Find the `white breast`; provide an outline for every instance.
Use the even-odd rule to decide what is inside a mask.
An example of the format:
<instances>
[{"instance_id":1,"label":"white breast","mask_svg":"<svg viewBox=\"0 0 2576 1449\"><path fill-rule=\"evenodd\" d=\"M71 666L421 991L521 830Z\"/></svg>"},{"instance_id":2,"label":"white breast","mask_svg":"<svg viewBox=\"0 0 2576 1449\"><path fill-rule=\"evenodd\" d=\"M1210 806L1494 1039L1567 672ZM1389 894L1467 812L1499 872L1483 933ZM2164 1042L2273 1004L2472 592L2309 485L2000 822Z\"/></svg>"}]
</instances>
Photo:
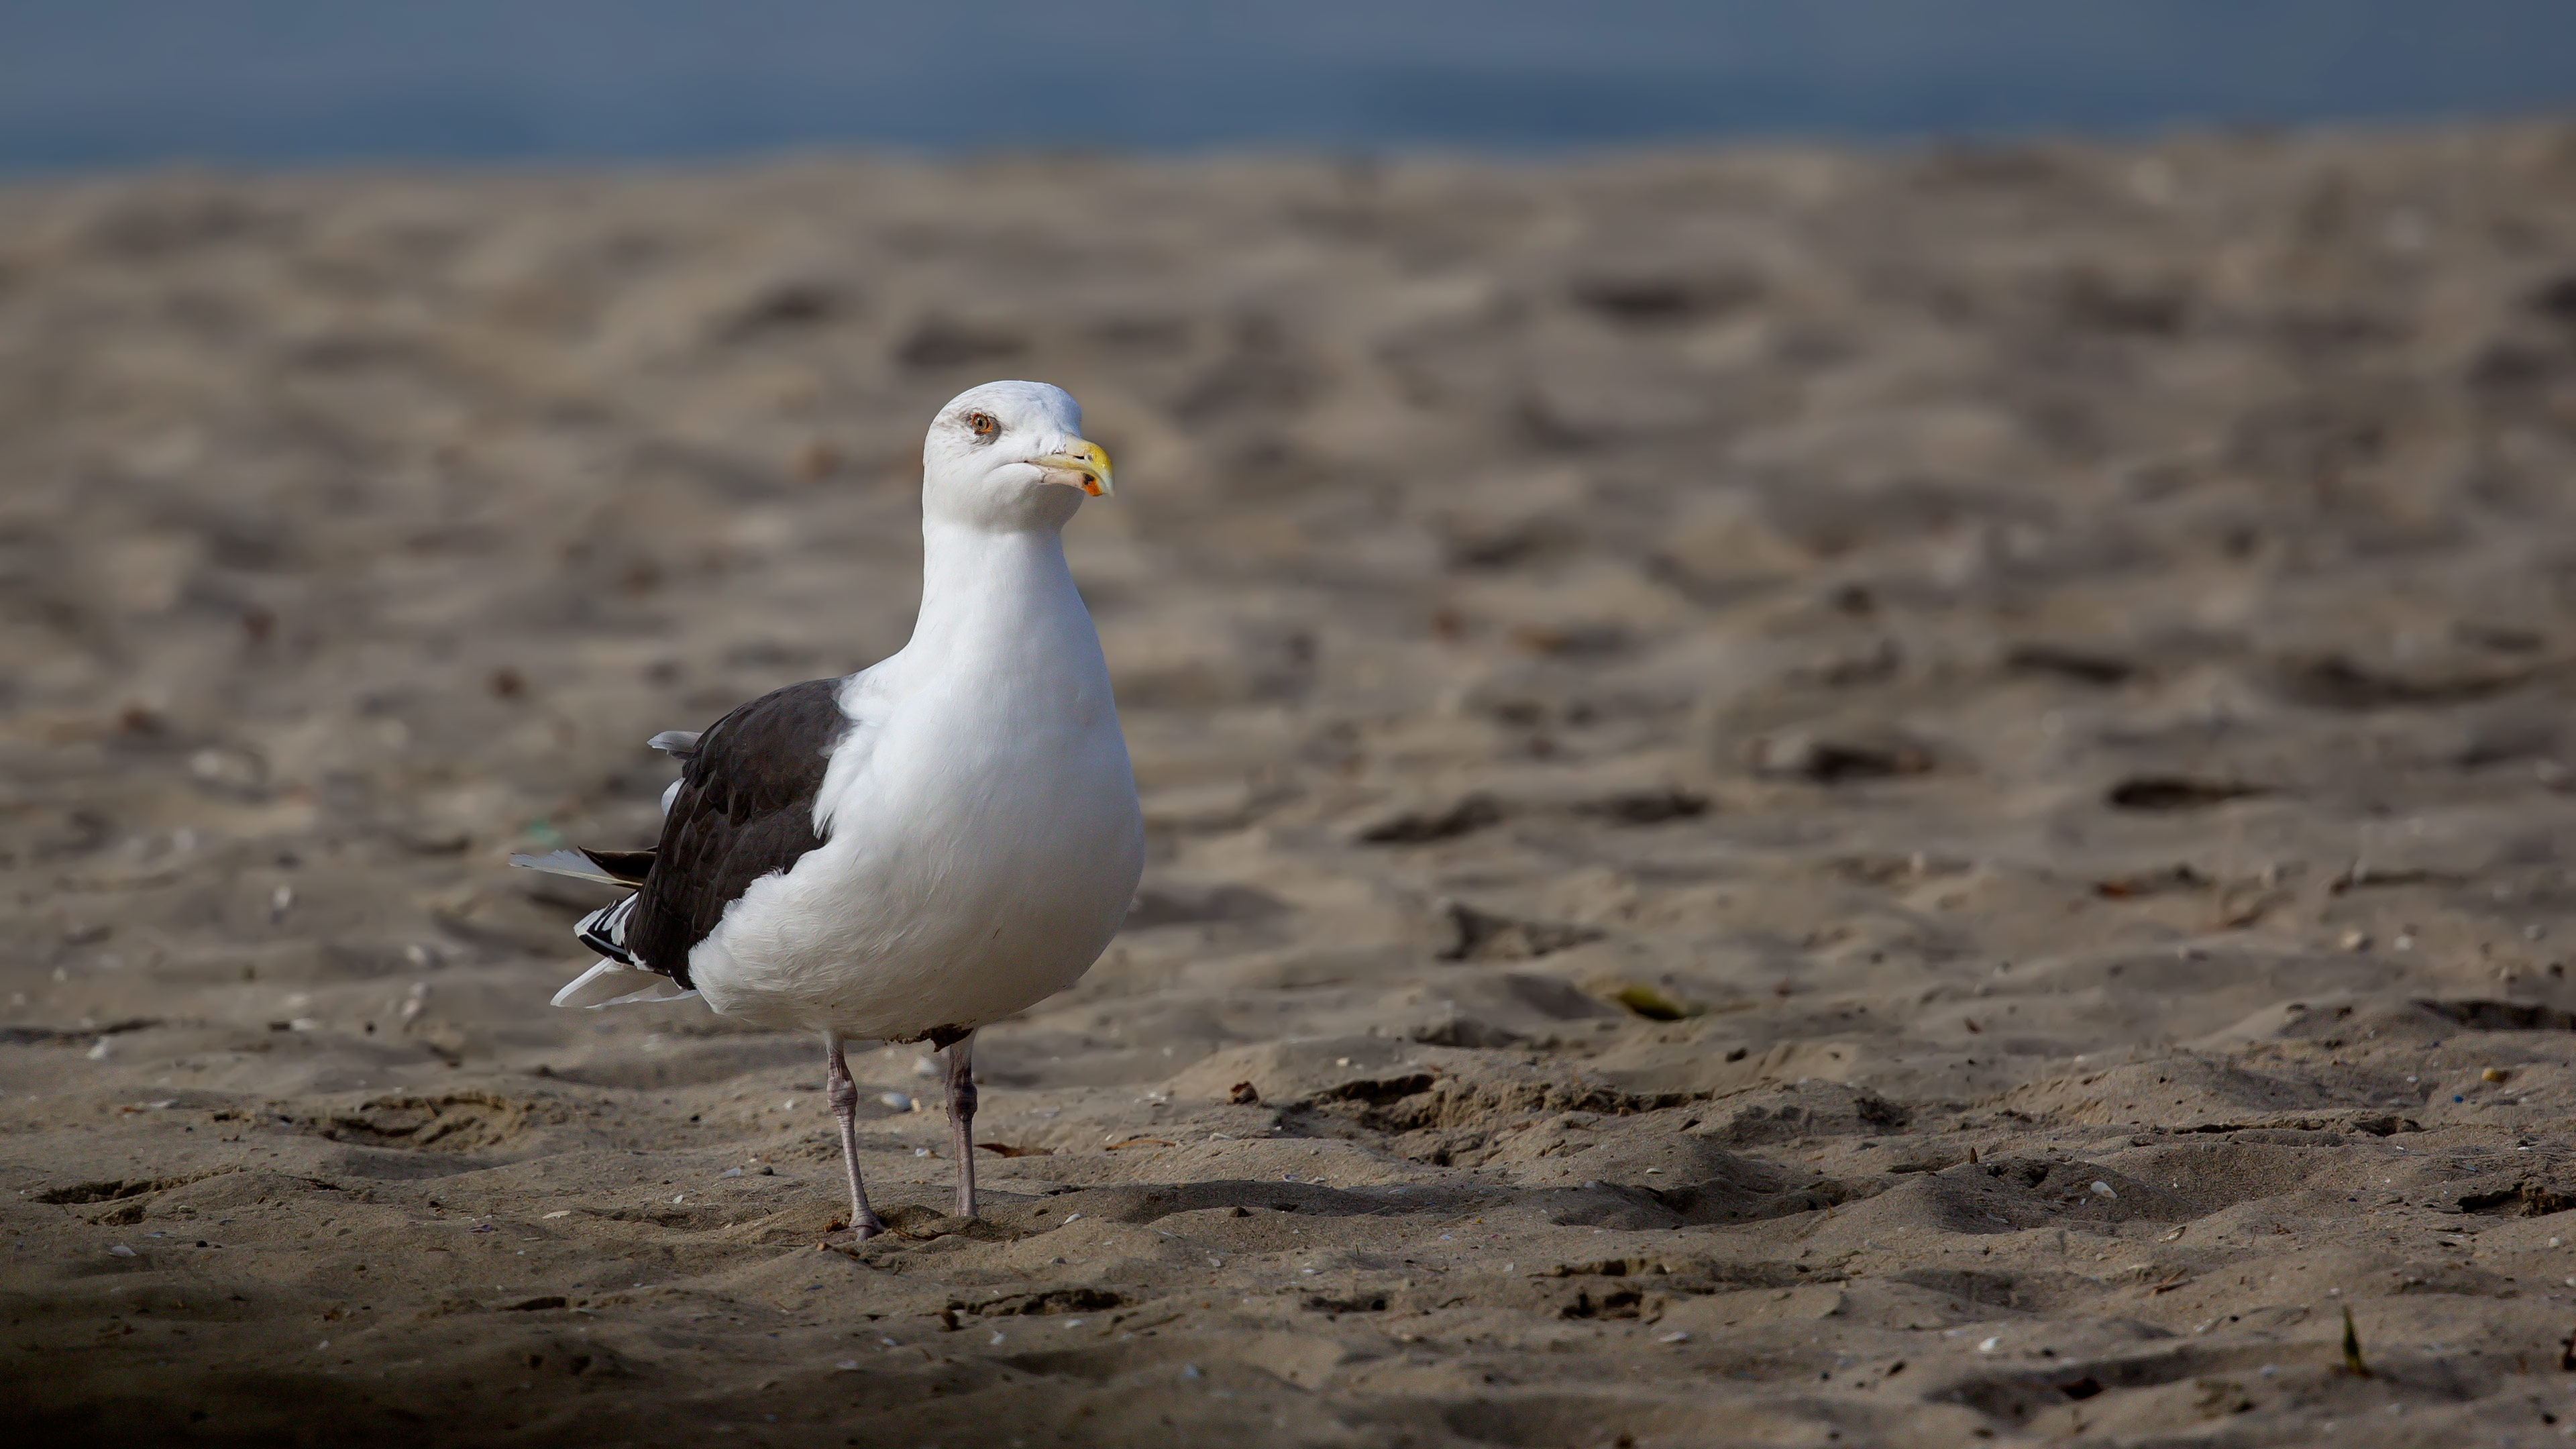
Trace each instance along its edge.
<instances>
[{"instance_id":1,"label":"white breast","mask_svg":"<svg viewBox=\"0 0 2576 1449\"><path fill-rule=\"evenodd\" d=\"M715 1010L763 1025L837 1031L852 1038L913 1038L940 1027L970 1028L1019 1011L1079 979L1119 927L1142 871L1142 834L1132 774L1096 638L1076 598L1068 615L1058 608L981 639L953 640L945 657L916 655L923 638L845 690L844 706L860 724L834 758L816 814L825 842L786 873L757 881L690 956L690 977Z\"/></svg>"}]
</instances>

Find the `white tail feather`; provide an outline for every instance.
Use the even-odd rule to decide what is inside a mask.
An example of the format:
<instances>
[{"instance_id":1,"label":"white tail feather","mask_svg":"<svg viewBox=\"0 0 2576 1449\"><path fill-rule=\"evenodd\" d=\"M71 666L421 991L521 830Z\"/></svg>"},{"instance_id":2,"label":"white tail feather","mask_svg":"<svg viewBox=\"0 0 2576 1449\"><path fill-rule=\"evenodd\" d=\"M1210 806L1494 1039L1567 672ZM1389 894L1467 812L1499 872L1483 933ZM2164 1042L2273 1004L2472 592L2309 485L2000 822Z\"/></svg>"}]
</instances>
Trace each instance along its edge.
<instances>
[{"instance_id":1,"label":"white tail feather","mask_svg":"<svg viewBox=\"0 0 2576 1449\"><path fill-rule=\"evenodd\" d=\"M697 996L696 990L683 988L670 978L603 959L552 997L552 1006L596 1009L605 1006L679 1000Z\"/></svg>"},{"instance_id":2,"label":"white tail feather","mask_svg":"<svg viewBox=\"0 0 2576 1449\"><path fill-rule=\"evenodd\" d=\"M632 889L633 882L622 881L607 873L586 856L575 850L559 849L537 856L514 854L509 861L514 866L607 885Z\"/></svg>"}]
</instances>

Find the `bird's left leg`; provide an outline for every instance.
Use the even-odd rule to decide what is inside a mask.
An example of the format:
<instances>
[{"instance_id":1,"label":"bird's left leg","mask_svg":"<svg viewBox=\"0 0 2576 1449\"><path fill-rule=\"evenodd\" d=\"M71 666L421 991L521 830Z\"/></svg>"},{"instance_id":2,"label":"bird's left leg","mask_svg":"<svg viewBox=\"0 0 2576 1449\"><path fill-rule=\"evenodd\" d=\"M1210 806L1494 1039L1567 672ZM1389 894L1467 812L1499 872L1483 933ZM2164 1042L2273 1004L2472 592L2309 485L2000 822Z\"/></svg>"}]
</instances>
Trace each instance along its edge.
<instances>
[{"instance_id":1,"label":"bird's left leg","mask_svg":"<svg viewBox=\"0 0 2576 1449\"><path fill-rule=\"evenodd\" d=\"M972 1073L971 1058L973 1035L971 1031L945 1050L948 1112L952 1131L952 1150L957 1164L956 1195L956 1216L972 1218L976 1213L975 1169L972 1121L979 1097Z\"/></svg>"}]
</instances>

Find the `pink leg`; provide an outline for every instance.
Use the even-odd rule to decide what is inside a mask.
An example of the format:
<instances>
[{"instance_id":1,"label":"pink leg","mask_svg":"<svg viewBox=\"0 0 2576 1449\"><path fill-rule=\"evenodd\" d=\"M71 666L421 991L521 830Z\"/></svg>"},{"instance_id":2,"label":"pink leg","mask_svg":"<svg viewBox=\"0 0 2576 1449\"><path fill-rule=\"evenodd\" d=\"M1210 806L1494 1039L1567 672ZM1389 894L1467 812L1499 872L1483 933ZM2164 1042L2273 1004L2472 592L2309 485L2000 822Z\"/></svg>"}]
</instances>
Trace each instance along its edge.
<instances>
[{"instance_id":1,"label":"pink leg","mask_svg":"<svg viewBox=\"0 0 2576 1449\"><path fill-rule=\"evenodd\" d=\"M883 1233L885 1227L868 1204L857 1159L857 1136L855 1127L856 1085L845 1062L840 1037L827 1034L827 1095L832 1110L837 1120L851 1198L849 1230L861 1240Z\"/></svg>"}]
</instances>

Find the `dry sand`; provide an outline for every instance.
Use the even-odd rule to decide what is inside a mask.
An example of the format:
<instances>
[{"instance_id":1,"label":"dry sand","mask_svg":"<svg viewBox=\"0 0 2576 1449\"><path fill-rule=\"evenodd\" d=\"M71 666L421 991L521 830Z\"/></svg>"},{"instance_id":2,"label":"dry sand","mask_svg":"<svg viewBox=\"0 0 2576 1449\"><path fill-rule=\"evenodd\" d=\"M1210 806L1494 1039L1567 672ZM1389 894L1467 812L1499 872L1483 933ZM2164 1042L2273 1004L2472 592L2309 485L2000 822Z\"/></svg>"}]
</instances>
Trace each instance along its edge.
<instances>
[{"instance_id":1,"label":"dry sand","mask_svg":"<svg viewBox=\"0 0 2576 1449\"><path fill-rule=\"evenodd\" d=\"M819 162L697 174L122 178L0 191L0 1155L9 1442L918 1445L2541 1444L2576 1424L2561 1342L2576 1326L2576 780L2576 130L2533 127L1855 156L1791 150L1613 159L1574 166ZM987 1221L941 1218L953 1164L916 1047L862 1054L867 1167L901 1231L850 1253L813 1248L840 1206L814 1042L736 1030L698 1005L553 1012L586 893L502 865L531 842L646 843L669 766L642 739L898 646L916 593L916 446L932 405L994 375L1052 379L1079 394L1122 482L1070 530L1133 741L1154 853L1131 924L1080 988L983 1033ZM2370 1375L2341 1372L2347 1308Z\"/></svg>"}]
</instances>

